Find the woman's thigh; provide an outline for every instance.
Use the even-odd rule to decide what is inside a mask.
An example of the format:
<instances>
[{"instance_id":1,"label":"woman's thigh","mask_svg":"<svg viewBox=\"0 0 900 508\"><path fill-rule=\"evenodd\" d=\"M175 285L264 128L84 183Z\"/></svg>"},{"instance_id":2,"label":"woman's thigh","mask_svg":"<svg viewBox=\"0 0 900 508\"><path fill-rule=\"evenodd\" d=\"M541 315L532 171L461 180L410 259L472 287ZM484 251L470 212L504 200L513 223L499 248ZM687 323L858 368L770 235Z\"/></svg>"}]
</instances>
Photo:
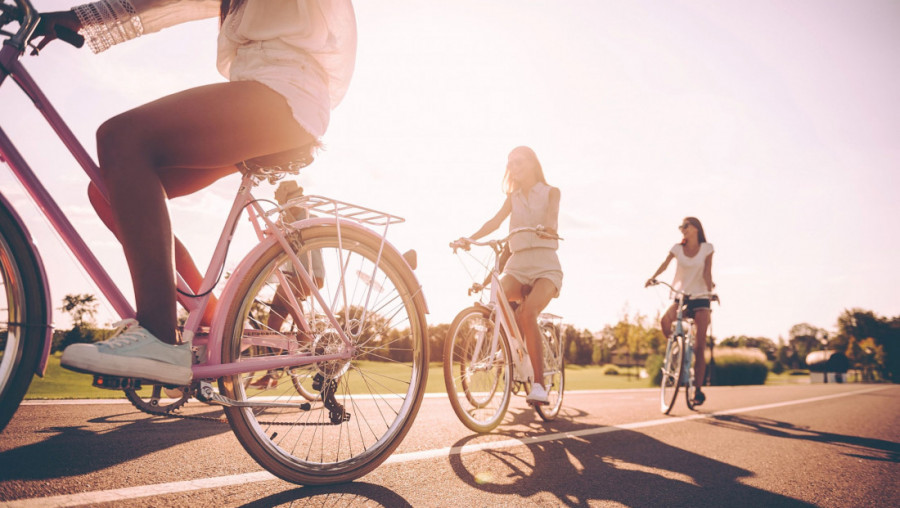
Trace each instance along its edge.
<instances>
[{"instance_id":1,"label":"woman's thigh","mask_svg":"<svg viewBox=\"0 0 900 508\"><path fill-rule=\"evenodd\" d=\"M117 116L105 123L98 133L101 157L114 158L122 146L138 153L128 153L123 155L149 157L154 167L171 171L191 169L213 169L222 171L242 160L290 149L312 142L312 137L297 124L286 101L282 96L260 83L251 81L212 84L182 91L146 104Z\"/></svg>"},{"instance_id":2,"label":"woman's thigh","mask_svg":"<svg viewBox=\"0 0 900 508\"><path fill-rule=\"evenodd\" d=\"M536 315L543 311L549 303L552 298L557 294L557 290L556 286L551 280L543 278L539 278L534 283L531 291L523 303L523 307L531 313Z\"/></svg>"},{"instance_id":3,"label":"woman's thigh","mask_svg":"<svg viewBox=\"0 0 900 508\"><path fill-rule=\"evenodd\" d=\"M501 275L501 285L504 293L509 301L516 302L522 301L522 290L523 284L519 282L516 278L507 274Z\"/></svg>"}]
</instances>

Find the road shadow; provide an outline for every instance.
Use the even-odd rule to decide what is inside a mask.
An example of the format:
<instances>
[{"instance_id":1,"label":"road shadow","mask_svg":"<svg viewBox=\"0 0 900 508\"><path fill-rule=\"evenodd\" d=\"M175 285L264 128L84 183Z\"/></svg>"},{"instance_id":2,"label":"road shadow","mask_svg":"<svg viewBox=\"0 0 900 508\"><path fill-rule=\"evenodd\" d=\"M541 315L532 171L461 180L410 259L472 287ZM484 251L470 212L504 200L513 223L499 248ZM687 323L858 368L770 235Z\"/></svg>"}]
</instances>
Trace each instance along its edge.
<instances>
[{"instance_id":1,"label":"road shadow","mask_svg":"<svg viewBox=\"0 0 900 508\"><path fill-rule=\"evenodd\" d=\"M532 457L503 448L451 455L450 461L454 474L474 488L487 492L519 498L517 503L580 507L606 503L624 506L663 506L670 507L707 505L737 507L809 507L815 505L743 484L738 480L754 475L751 471L684 450L635 431L581 424L577 420L587 414L569 408L562 418L549 422L538 421L530 408L510 409L512 424L528 430L503 431L510 421L493 433L518 440L558 433L585 433L574 438L526 444ZM459 440L454 446L461 447L474 442L485 442L485 437L474 435ZM510 503L509 498L504 498L502 503Z\"/></svg>"},{"instance_id":2,"label":"road shadow","mask_svg":"<svg viewBox=\"0 0 900 508\"><path fill-rule=\"evenodd\" d=\"M363 506L367 507L378 506L394 508L406 508L412 505L405 499L390 489L374 484L362 482L354 482L330 486L300 487L278 493L244 504L241 508L267 508L285 505L293 507L319 507L335 506L346 507Z\"/></svg>"},{"instance_id":3,"label":"road shadow","mask_svg":"<svg viewBox=\"0 0 900 508\"><path fill-rule=\"evenodd\" d=\"M839 446L845 449L844 455L856 458L862 459L900 463L900 443L877 439L818 431L806 426L802 427L774 419L755 416L739 415L712 415L705 423L715 426L735 430L764 434L771 437L808 441Z\"/></svg>"},{"instance_id":4,"label":"road shadow","mask_svg":"<svg viewBox=\"0 0 900 508\"><path fill-rule=\"evenodd\" d=\"M53 434L38 442L0 452L0 478L7 480L31 480L54 479L91 473L122 464L146 455L181 444L231 431L229 424L218 421L202 421L190 419L155 417L135 411L130 411L88 420L86 425L49 427L36 431L36 434ZM192 416L216 418L223 414L219 408L192 414Z\"/></svg>"}]
</instances>

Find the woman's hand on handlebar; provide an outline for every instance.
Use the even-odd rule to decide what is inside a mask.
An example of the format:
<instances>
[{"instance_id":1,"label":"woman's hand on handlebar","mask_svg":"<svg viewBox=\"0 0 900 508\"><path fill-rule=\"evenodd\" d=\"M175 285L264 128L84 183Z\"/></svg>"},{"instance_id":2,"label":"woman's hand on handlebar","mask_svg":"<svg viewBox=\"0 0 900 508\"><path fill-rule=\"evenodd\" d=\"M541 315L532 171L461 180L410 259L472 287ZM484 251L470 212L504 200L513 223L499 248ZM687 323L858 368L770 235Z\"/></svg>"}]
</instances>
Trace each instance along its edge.
<instances>
[{"instance_id":1,"label":"woman's hand on handlebar","mask_svg":"<svg viewBox=\"0 0 900 508\"><path fill-rule=\"evenodd\" d=\"M42 13L40 21L35 30L33 37L42 37L41 41L35 46L35 52L39 51L52 41L61 37L61 32L69 32L80 39L77 33L82 27L81 23L74 11L59 11ZM71 35L64 39L70 42Z\"/></svg>"},{"instance_id":2,"label":"woman's hand on handlebar","mask_svg":"<svg viewBox=\"0 0 900 508\"><path fill-rule=\"evenodd\" d=\"M460 238L454 241L449 244L455 253L457 249L462 249L467 251L470 250L471 242L468 238L464 237L460 237Z\"/></svg>"},{"instance_id":3,"label":"woman's hand on handlebar","mask_svg":"<svg viewBox=\"0 0 900 508\"><path fill-rule=\"evenodd\" d=\"M651 278L647 280L645 284L645 288L655 285L659 284L659 283L655 278Z\"/></svg>"}]
</instances>

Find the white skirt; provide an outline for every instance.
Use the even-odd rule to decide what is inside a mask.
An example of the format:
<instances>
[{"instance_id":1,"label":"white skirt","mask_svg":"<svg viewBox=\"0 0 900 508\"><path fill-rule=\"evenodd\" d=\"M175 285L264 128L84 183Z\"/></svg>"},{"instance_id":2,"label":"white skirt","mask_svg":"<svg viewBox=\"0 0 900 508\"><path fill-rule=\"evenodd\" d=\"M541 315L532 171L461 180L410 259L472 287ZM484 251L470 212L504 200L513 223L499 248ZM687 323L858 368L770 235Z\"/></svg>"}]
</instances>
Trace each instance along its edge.
<instances>
[{"instance_id":1,"label":"white skirt","mask_svg":"<svg viewBox=\"0 0 900 508\"><path fill-rule=\"evenodd\" d=\"M303 129L318 139L324 135L329 123L331 110L327 76L315 59L309 55L277 40L251 42L239 47L230 68L229 77L230 81L259 81L284 97L292 111L293 117Z\"/></svg>"}]
</instances>

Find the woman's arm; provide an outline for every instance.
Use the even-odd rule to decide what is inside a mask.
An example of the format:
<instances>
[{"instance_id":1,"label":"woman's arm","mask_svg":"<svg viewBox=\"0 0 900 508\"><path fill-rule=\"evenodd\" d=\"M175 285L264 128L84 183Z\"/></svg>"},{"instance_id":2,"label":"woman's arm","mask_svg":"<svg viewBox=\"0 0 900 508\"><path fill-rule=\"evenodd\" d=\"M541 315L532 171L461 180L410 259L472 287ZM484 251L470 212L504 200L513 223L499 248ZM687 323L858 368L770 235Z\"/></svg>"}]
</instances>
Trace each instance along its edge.
<instances>
[{"instance_id":1,"label":"woman's arm","mask_svg":"<svg viewBox=\"0 0 900 508\"><path fill-rule=\"evenodd\" d=\"M511 213L511 198L508 196L501 208L494 217L489 220L475 233L468 238L476 240L489 234L498 229L503 222Z\"/></svg>"},{"instance_id":2,"label":"woman's arm","mask_svg":"<svg viewBox=\"0 0 900 508\"><path fill-rule=\"evenodd\" d=\"M712 262L712 258L713 254L711 253L705 258L703 277L707 287L707 291L711 292L715 286L712 280L711 270Z\"/></svg>"},{"instance_id":3,"label":"woman's arm","mask_svg":"<svg viewBox=\"0 0 900 508\"><path fill-rule=\"evenodd\" d=\"M674 257L673 253L669 252L667 257L657 270L645 284L645 288L646 287L650 286L653 280L654 280L662 273L666 270L669 264Z\"/></svg>"},{"instance_id":4,"label":"woman's arm","mask_svg":"<svg viewBox=\"0 0 900 508\"><path fill-rule=\"evenodd\" d=\"M76 6L72 9L80 25L80 32L86 39L89 46L94 53L99 53L116 44L181 23L219 16L220 0L100 0L90 3Z\"/></svg>"}]
</instances>

